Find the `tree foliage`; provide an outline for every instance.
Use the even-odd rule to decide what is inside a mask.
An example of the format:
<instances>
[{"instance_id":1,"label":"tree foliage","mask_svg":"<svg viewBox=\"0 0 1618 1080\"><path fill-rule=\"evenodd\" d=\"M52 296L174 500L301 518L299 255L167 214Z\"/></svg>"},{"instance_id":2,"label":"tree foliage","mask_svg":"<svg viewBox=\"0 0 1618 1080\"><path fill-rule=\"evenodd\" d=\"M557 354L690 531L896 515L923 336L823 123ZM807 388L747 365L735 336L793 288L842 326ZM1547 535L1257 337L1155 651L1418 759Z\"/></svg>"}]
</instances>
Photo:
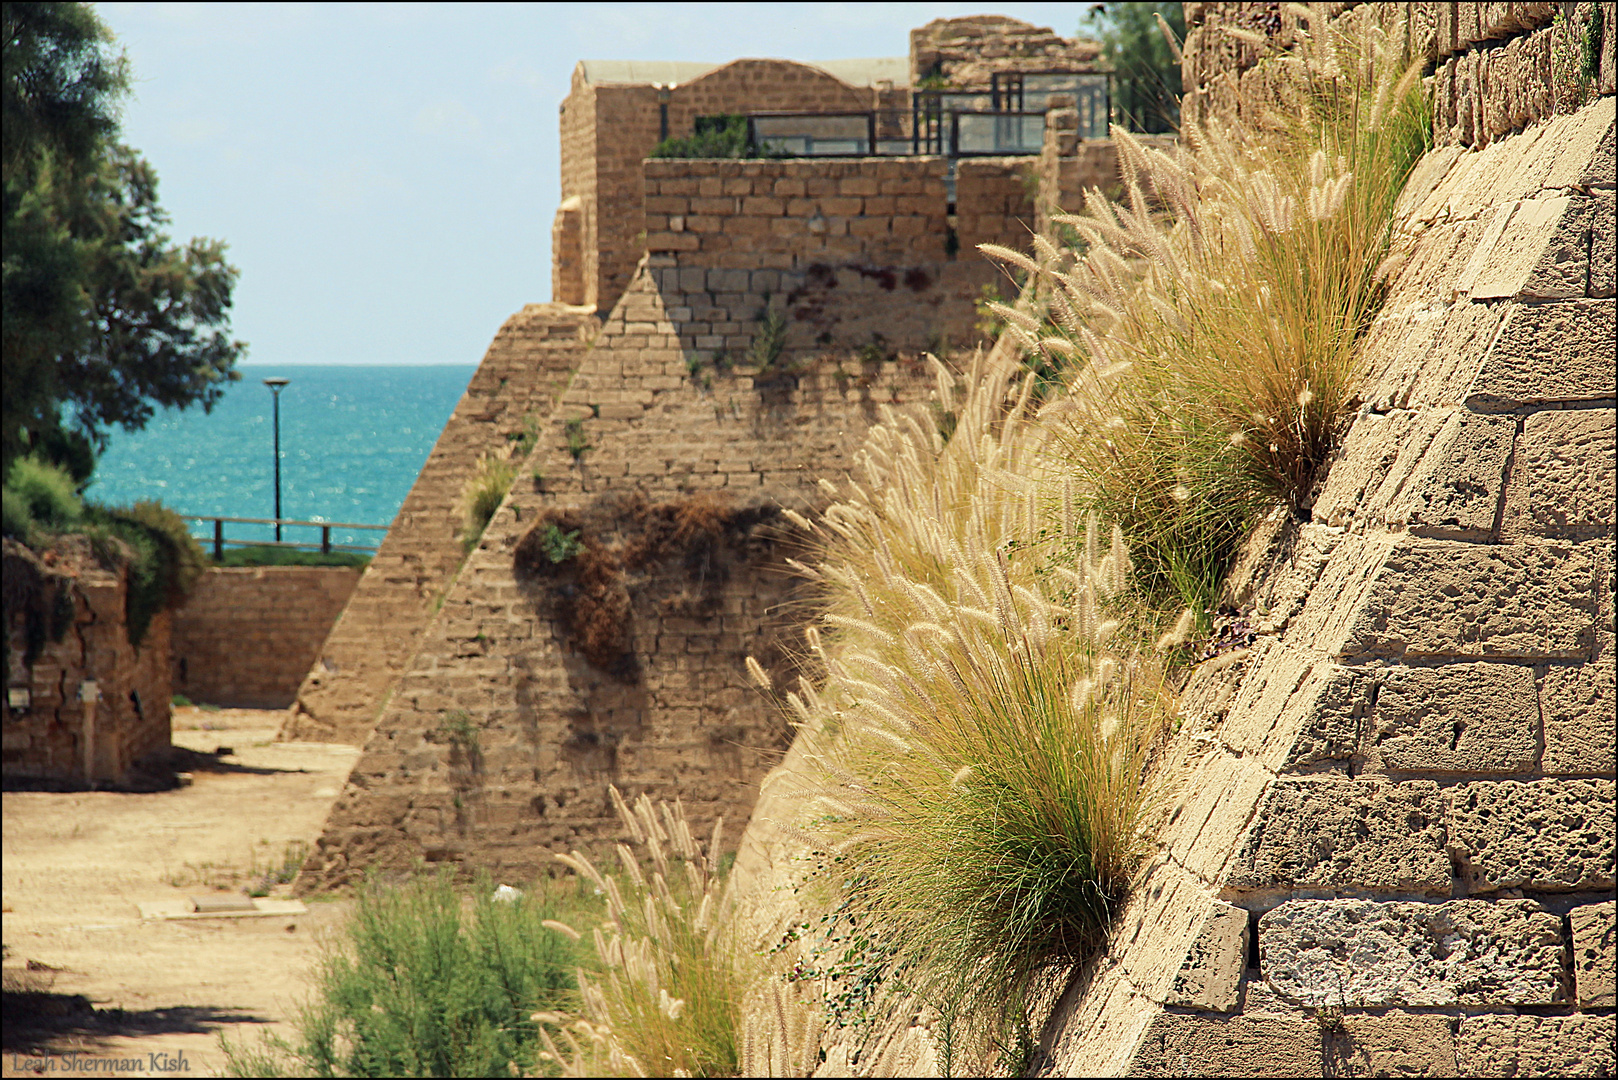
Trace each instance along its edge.
<instances>
[{"instance_id":1,"label":"tree foliage","mask_svg":"<svg viewBox=\"0 0 1618 1080\"><path fill-rule=\"evenodd\" d=\"M1158 23L1159 16L1180 42L1186 34L1181 3L1110 2L1091 4L1080 32L1100 40L1115 72L1113 91L1116 121L1133 132L1164 133L1178 129L1181 65Z\"/></svg>"},{"instance_id":2,"label":"tree foliage","mask_svg":"<svg viewBox=\"0 0 1618 1080\"><path fill-rule=\"evenodd\" d=\"M65 463L81 483L88 477L92 449L102 448L113 424L132 431L146 424L157 406L212 408L246 346L228 337L230 307L238 272L224 260L224 243L203 238L177 246L163 230L169 219L158 202L156 172L137 152L117 141L119 106L129 87L127 61L115 51L112 35L87 5L67 3L4 3L3 172L3 404L0 433L4 465L26 451Z\"/></svg>"}]
</instances>

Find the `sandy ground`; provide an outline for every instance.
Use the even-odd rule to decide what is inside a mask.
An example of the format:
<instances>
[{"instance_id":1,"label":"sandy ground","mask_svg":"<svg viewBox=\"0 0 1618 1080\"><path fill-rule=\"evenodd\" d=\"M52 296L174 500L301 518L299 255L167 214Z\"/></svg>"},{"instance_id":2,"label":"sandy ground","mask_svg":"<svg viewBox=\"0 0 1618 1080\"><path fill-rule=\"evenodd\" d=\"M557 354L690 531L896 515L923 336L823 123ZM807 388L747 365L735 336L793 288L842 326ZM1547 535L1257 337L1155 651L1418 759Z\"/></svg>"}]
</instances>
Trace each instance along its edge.
<instances>
[{"instance_id":1,"label":"sandy ground","mask_svg":"<svg viewBox=\"0 0 1618 1080\"><path fill-rule=\"evenodd\" d=\"M346 901L310 901L306 916L143 922L137 903L241 890L303 843L312 845L359 751L351 746L273 743L279 712L175 710L174 744L209 754L222 745L234 750L209 771L196 771L192 785L156 794L7 792L3 797L3 929L7 994L0 1076L116 1071L120 1075L219 1075L224 1065L217 1033L252 1042L264 1031L292 1034L285 1021L308 994L308 973L319 956L318 942L342 924ZM288 895L284 884L270 895Z\"/></svg>"}]
</instances>

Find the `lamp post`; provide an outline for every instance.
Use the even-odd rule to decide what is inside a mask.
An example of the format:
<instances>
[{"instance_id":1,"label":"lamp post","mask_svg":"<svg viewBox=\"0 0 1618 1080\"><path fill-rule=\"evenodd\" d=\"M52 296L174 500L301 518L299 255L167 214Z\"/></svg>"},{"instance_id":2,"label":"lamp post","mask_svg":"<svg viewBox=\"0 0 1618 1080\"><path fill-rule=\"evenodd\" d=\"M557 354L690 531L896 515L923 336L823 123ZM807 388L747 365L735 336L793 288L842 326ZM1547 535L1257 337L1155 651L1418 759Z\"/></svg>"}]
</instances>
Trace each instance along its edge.
<instances>
[{"instance_id":1,"label":"lamp post","mask_svg":"<svg viewBox=\"0 0 1618 1080\"><path fill-rule=\"evenodd\" d=\"M275 542L281 542L281 518L279 424L279 394L289 382L287 378L274 377L263 379L264 384L272 391L273 410L274 454L274 517L276 521L274 528Z\"/></svg>"}]
</instances>

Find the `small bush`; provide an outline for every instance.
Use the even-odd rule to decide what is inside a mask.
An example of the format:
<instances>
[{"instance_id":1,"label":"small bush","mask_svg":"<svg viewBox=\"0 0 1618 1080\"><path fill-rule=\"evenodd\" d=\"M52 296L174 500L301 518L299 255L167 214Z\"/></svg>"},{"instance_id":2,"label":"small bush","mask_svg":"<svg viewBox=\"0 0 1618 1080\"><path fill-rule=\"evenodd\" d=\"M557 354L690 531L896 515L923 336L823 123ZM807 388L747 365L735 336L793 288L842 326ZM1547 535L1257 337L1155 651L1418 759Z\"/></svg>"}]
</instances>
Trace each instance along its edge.
<instances>
[{"instance_id":1,"label":"small bush","mask_svg":"<svg viewBox=\"0 0 1618 1080\"><path fill-rule=\"evenodd\" d=\"M654 158L732 159L745 159L782 156L767 144L757 144L750 140L748 120L745 115L723 114L696 118L693 135L686 137L673 137L660 141L647 156Z\"/></svg>"},{"instance_id":2,"label":"small bush","mask_svg":"<svg viewBox=\"0 0 1618 1080\"><path fill-rule=\"evenodd\" d=\"M532 1075L539 1066L539 1029L530 1016L537 1009L569 1008L576 1000L574 966L582 953L568 936L545 925L557 911L541 884L512 900L495 899L488 877L479 878L471 911L466 914L450 875L445 874L393 888L373 879L363 887L342 939L327 954L319 968L317 998L297 1016L297 1042L269 1038L252 1048L223 1042L232 1075L397 1076L475 1076Z\"/></svg>"},{"instance_id":3,"label":"small bush","mask_svg":"<svg viewBox=\"0 0 1618 1080\"><path fill-rule=\"evenodd\" d=\"M769 305L769 296L765 295L765 308L760 317L758 330L748 349L747 362L766 372L778 362L783 352L786 334L787 322L780 310Z\"/></svg>"},{"instance_id":4,"label":"small bush","mask_svg":"<svg viewBox=\"0 0 1618 1080\"><path fill-rule=\"evenodd\" d=\"M510 460L493 454L483 454L478 458L474 474L468 481L461 497L461 513L463 524L461 537L464 550L469 553L477 544L486 528L508 493L515 477L515 468Z\"/></svg>"},{"instance_id":5,"label":"small bush","mask_svg":"<svg viewBox=\"0 0 1618 1080\"><path fill-rule=\"evenodd\" d=\"M564 429L567 450L576 462L580 461L585 452L594 447L588 442L585 435L582 417L575 417L565 422Z\"/></svg>"},{"instance_id":6,"label":"small bush","mask_svg":"<svg viewBox=\"0 0 1618 1080\"><path fill-rule=\"evenodd\" d=\"M553 522L548 522L540 537L540 544L546 557L553 565L562 563L578 554L584 548L579 540L580 530L576 529L565 532Z\"/></svg>"},{"instance_id":7,"label":"small bush","mask_svg":"<svg viewBox=\"0 0 1618 1080\"><path fill-rule=\"evenodd\" d=\"M77 493L75 482L65 469L32 457L14 459L4 482L5 534L30 543L45 535L64 532L76 525L83 518L83 505Z\"/></svg>"},{"instance_id":8,"label":"small bush","mask_svg":"<svg viewBox=\"0 0 1618 1080\"><path fill-rule=\"evenodd\" d=\"M126 595L127 629L130 643L139 646L156 612L181 605L210 561L190 532L184 519L155 501L141 501L128 508L88 506L83 531L90 537L99 557L109 565L128 562L128 587Z\"/></svg>"},{"instance_id":9,"label":"small bush","mask_svg":"<svg viewBox=\"0 0 1618 1080\"><path fill-rule=\"evenodd\" d=\"M283 548L266 545L247 545L237 548L226 548L217 564L224 567L303 566L348 567L363 569L369 564L371 556L362 552L334 551L325 554L319 551Z\"/></svg>"}]
</instances>

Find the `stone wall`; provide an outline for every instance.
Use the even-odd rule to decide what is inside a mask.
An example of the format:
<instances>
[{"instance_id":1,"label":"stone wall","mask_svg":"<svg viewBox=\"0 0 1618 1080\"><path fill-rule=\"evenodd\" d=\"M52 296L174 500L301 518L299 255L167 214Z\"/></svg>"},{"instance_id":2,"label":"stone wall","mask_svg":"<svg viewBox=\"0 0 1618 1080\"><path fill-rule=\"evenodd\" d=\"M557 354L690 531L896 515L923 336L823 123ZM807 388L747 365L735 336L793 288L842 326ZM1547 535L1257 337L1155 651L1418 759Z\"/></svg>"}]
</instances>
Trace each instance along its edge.
<instances>
[{"instance_id":1,"label":"stone wall","mask_svg":"<svg viewBox=\"0 0 1618 1080\"><path fill-rule=\"evenodd\" d=\"M1618 73L1613 54L1618 33L1618 3L1546 2L1487 3L1423 2L1322 5L1335 19L1378 19L1387 30L1403 29L1413 56L1424 61L1433 97L1435 141L1440 145L1482 146L1538 120L1573 112L1598 96L1614 94ZM1265 33L1280 46L1289 45L1298 17L1282 3L1185 3L1187 33L1182 78L1186 93L1181 114L1194 120L1209 110L1240 114L1245 109L1263 108L1265 72L1257 65L1263 49L1226 33L1226 26ZM1596 70L1587 74L1583 69L1587 48L1596 61Z\"/></svg>"},{"instance_id":2,"label":"stone wall","mask_svg":"<svg viewBox=\"0 0 1618 1080\"><path fill-rule=\"evenodd\" d=\"M648 256L549 421L538 446L421 638L299 881L302 890L343 885L368 866L405 867L421 857L520 879L555 868L549 853L577 847L603 852L620 834L605 788L682 799L695 828L705 832L721 815L733 823L729 847L750 810L761 778L790 735L774 708L747 685L743 659L753 654L785 680L793 673L788 629L808 606L784 560L798 549L776 522L780 508L815 504L817 479L845 471L876 408L925 398L932 382L919 362L845 358L843 365L717 369L688 348L695 290L726 270L683 269L670 255ZM571 533L586 549L553 562L543 555L547 526L554 544Z\"/></svg>"},{"instance_id":3,"label":"stone wall","mask_svg":"<svg viewBox=\"0 0 1618 1080\"><path fill-rule=\"evenodd\" d=\"M59 639L47 632L30 664L25 620L18 611L7 627L8 688L27 689L30 699L26 709L12 710L9 693L3 707L3 768L7 780L47 780L86 784L117 783L125 778L134 762L170 744L170 613L154 615L138 648L129 643L126 626L127 570L107 571L94 556L85 537L63 537L40 556L8 539L4 542L8 593L30 581L46 590L44 617L47 623L61 618ZM62 609L54 608L58 588L64 600Z\"/></svg>"},{"instance_id":4,"label":"stone wall","mask_svg":"<svg viewBox=\"0 0 1618 1080\"><path fill-rule=\"evenodd\" d=\"M912 85L929 76L943 76L954 87L970 90L988 90L993 73L1002 71L1087 70L1098 68L1102 57L1099 43L1083 39L1064 39L1047 27L1040 27L1005 16L984 15L935 20L910 32L910 62Z\"/></svg>"},{"instance_id":5,"label":"stone wall","mask_svg":"<svg viewBox=\"0 0 1618 1080\"><path fill-rule=\"evenodd\" d=\"M999 271L976 252L978 242L1026 247L1034 219L1031 185L1033 158L982 158L957 163L954 204L948 202L948 162L927 158L770 161L651 160L644 163L646 248L673 261L658 277L664 297L685 293L684 301L669 300L670 317L680 324L686 349L744 351L753 343L769 296L786 322L785 355L788 359L874 347L881 353L918 351L974 342L980 290L1001 280Z\"/></svg>"},{"instance_id":6,"label":"stone wall","mask_svg":"<svg viewBox=\"0 0 1618 1080\"><path fill-rule=\"evenodd\" d=\"M299 688L361 576L360 569L288 566L248 568L210 568L199 580L184 605L173 613L171 654L174 692L199 702L239 708L282 709L292 704Z\"/></svg>"},{"instance_id":7,"label":"stone wall","mask_svg":"<svg viewBox=\"0 0 1618 1080\"><path fill-rule=\"evenodd\" d=\"M600 325L591 312L558 304L532 304L505 320L413 485L391 527L305 677L281 738L363 744L394 684L415 651L419 635L436 610L463 560L461 496L480 454L507 454L531 416L536 423L548 416Z\"/></svg>"}]
</instances>

